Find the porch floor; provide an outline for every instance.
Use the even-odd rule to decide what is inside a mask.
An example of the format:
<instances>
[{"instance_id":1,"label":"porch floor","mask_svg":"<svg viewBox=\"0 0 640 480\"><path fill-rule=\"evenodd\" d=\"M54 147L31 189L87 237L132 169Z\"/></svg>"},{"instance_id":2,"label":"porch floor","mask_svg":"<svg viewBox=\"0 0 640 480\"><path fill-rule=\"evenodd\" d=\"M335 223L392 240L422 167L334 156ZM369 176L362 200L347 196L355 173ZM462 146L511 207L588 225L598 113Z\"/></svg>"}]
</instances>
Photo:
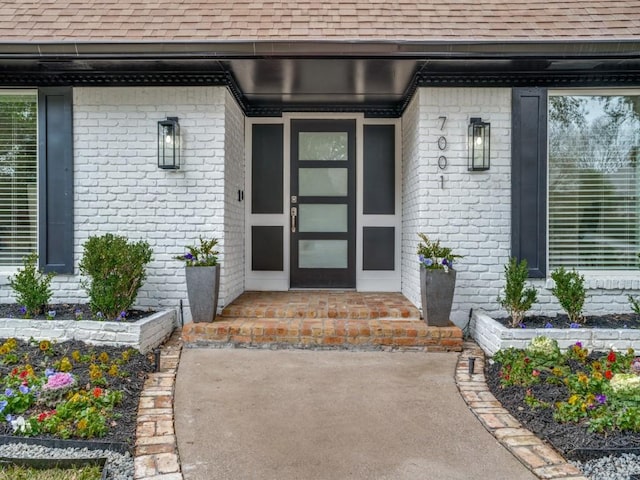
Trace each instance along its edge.
<instances>
[{"instance_id":1,"label":"porch floor","mask_svg":"<svg viewBox=\"0 0 640 480\"><path fill-rule=\"evenodd\" d=\"M188 323L183 328L183 341L189 346L223 346L277 348L312 348L375 349L415 349L431 351L460 351L462 347L462 330L452 324L446 327L428 327L420 317L419 310L400 293L364 293L348 291L290 291L286 292L246 292L226 307L213 323Z\"/></svg>"}]
</instances>

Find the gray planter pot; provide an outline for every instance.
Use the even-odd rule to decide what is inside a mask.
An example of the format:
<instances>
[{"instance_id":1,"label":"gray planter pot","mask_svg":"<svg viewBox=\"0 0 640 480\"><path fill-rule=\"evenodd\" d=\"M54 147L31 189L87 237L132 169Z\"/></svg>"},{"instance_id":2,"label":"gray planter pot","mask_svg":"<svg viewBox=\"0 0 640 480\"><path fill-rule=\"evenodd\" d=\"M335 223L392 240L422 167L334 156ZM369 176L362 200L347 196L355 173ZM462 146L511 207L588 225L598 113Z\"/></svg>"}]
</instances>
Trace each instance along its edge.
<instances>
[{"instance_id":1,"label":"gray planter pot","mask_svg":"<svg viewBox=\"0 0 640 480\"><path fill-rule=\"evenodd\" d=\"M213 322L215 318L217 310L220 280L220 265L212 267L203 266L185 267L187 289L189 304L193 322Z\"/></svg>"},{"instance_id":2,"label":"gray planter pot","mask_svg":"<svg viewBox=\"0 0 640 480\"><path fill-rule=\"evenodd\" d=\"M423 317L428 326L449 326L456 279L456 271L450 268L449 271L422 268L420 269L421 283L421 293Z\"/></svg>"}]
</instances>

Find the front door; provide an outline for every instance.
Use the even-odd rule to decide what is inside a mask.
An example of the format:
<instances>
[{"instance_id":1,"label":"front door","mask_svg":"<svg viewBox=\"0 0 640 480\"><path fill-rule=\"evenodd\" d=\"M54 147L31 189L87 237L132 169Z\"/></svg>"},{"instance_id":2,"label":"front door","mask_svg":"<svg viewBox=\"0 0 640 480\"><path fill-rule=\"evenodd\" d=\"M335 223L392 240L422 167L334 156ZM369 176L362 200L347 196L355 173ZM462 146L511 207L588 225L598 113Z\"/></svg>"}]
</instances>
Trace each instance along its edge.
<instances>
[{"instance_id":1,"label":"front door","mask_svg":"<svg viewBox=\"0 0 640 480\"><path fill-rule=\"evenodd\" d=\"M355 216L355 120L291 120L291 185L290 208L291 261L290 288L355 288L356 273Z\"/></svg>"}]
</instances>

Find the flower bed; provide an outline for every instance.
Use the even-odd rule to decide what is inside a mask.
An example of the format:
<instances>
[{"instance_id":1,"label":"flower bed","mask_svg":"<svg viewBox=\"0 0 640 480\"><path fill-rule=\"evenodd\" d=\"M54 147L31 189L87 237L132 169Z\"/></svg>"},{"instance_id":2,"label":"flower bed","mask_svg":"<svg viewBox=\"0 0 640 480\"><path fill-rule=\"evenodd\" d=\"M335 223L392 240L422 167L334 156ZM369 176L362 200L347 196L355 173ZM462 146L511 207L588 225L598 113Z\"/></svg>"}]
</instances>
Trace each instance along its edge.
<instances>
[{"instance_id":1,"label":"flower bed","mask_svg":"<svg viewBox=\"0 0 640 480\"><path fill-rule=\"evenodd\" d=\"M98 345L117 345L130 347L145 353L160 345L172 332L176 324L176 310L165 310L147 316L132 322L84 320L37 320L18 318L0 318L0 338L17 338L25 340L32 338L38 340L53 340L61 342L68 340L79 340Z\"/></svg>"},{"instance_id":2,"label":"flower bed","mask_svg":"<svg viewBox=\"0 0 640 480\"><path fill-rule=\"evenodd\" d=\"M530 430L551 443L567 457L582 459L627 451L638 452L640 443L640 360L631 349L625 352L589 352L581 342L576 342L562 354L556 341L547 337L537 337L524 349L511 348L498 351L487 367L487 383L494 394L504 407Z\"/></svg>"},{"instance_id":3,"label":"flower bed","mask_svg":"<svg viewBox=\"0 0 640 480\"><path fill-rule=\"evenodd\" d=\"M557 340L561 350L566 351L579 340L585 348L599 350L609 350L624 351L630 348L640 352L640 329L574 328L569 329L555 328L509 328L494 319L484 312L474 309L470 324L472 337L488 355L493 356L498 350L510 347L519 348L525 348L536 336L545 336Z\"/></svg>"},{"instance_id":4,"label":"flower bed","mask_svg":"<svg viewBox=\"0 0 640 480\"><path fill-rule=\"evenodd\" d=\"M6 435L47 438L96 439L133 445L135 434L138 400L147 373L153 370L153 364L149 358L131 348L107 346L92 346L80 341L55 342L44 340L23 341L11 338L0 343L0 435Z\"/></svg>"}]
</instances>

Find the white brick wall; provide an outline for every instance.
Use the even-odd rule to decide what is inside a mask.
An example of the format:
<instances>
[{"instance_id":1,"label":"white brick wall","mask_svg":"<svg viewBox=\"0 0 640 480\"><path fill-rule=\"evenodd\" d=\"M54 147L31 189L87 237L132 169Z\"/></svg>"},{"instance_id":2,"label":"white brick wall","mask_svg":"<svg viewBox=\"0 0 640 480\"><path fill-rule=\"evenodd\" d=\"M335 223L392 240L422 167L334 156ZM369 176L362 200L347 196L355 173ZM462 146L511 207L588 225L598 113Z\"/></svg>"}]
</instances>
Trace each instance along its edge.
<instances>
[{"instance_id":1,"label":"white brick wall","mask_svg":"<svg viewBox=\"0 0 640 480\"><path fill-rule=\"evenodd\" d=\"M421 211L425 207L427 191L423 187L427 181L427 173L421 164L420 141L420 102L421 92L419 89L402 117L402 180L403 184L402 189L402 260L401 264L402 270L402 293L417 306L421 305L419 280L420 276L415 253L417 246L417 234L423 228L421 219L425 216Z\"/></svg>"},{"instance_id":2,"label":"white brick wall","mask_svg":"<svg viewBox=\"0 0 640 480\"><path fill-rule=\"evenodd\" d=\"M527 347L533 338L540 336L545 336L557 340L560 349L567 350L579 340L586 349L605 351L611 349L618 351L625 351L630 348L636 350L640 349L640 331L636 329L597 329L583 328L573 329L537 328L517 329L507 328L481 311L474 310L471 325L472 336L487 354L493 356L498 350L511 347L523 349Z\"/></svg>"},{"instance_id":3,"label":"white brick wall","mask_svg":"<svg viewBox=\"0 0 640 480\"><path fill-rule=\"evenodd\" d=\"M8 338L12 337L27 340L32 337L37 340L48 339L61 342L75 339L98 345L120 345L133 347L144 353L148 352L162 343L172 332L176 323L176 312L172 310L165 310L132 323L107 321L103 322L67 320L0 319L0 338Z\"/></svg>"},{"instance_id":4,"label":"white brick wall","mask_svg":"<svg viewBox=\"0 0 640 480\"><path fill-rule=\"evenodd\" d=\"M127 236L130 240L147 240L153 249L154 257L148 268L148 278L138 294L137 307L175 308L182 298L188 306L183 264L172 257L184 253L185 246L196 243L199 236L220 238L221 261L229 260L229 266L223 273L220 303L224 305L242 290L243 250L236 245L243 236L243 206L237 202L237 190L244 182L242 114L223 87L153 87L91 88L74 88L74 251L76 275L60 275L53 280L54 302L77 302L85 299L77 267L82 254L82 245L90 236L110 232ZM164 171L157 168L157 122L168 116L179 116L182 137L181 168L177 171ZM12 296L4 275L2 280L0 301L11 301ZM185 307L185 319L190 320L189 310ZM230 169L225 180L225 168ZM225 217L225 207L230 210Z\"/></svg>"},{"instance_id":5,"label":"white brick wall","mask_svg":"<svg viewBox=\"0 0 640 480\"><path fill-rule=\"evenodd\" d=\"M245 183L244 126L244 116L231 94L227 91L225 97L225 196L224 241L223 239L224 257L221 275L221 298L225 302L220 304L221 307L229 303L244 291L244 275L245 269L244 258L245 224L244 216L245 210L244 200L240 201L238 197L238 190L243 191Z\"/></svg>"},{"instance_id":6,"label":"white brick wall","mask_svg":"<svg viewBox=\"0 0 640 480\"><path fill-rule=\"evenodd\" d=\"M481 308L490 313L506 316L495 300L504 284L504 266L511 253L511 185L510 180L511 142L511 90L507 88L421 88L403 116L403 179L404 183L403 214L403 292L415 305L420 305L418 282L418 265L416 259L417 231L422 231L465 257L457 263L458 274L452 319L459 325L466 324L470 308ZM637 294L640 287L640 274L628 276L613 273L587 276L588 296L584 313L629 312L626 294ZM486 172L467 172L467 128L470 117L479 117L491 123L491 169ZM550 291L551 284L543 280L534 282L539 288L539 301L534 311L553 315L562 311ZM442 134L448 140L444 154L449 162L445 171L438 170L437 159L441 153L436 141ZM439 116L447 116L445 127L441 130ZM444 183L441 189L441 175Z\"/></svg>"}]
</instances>

